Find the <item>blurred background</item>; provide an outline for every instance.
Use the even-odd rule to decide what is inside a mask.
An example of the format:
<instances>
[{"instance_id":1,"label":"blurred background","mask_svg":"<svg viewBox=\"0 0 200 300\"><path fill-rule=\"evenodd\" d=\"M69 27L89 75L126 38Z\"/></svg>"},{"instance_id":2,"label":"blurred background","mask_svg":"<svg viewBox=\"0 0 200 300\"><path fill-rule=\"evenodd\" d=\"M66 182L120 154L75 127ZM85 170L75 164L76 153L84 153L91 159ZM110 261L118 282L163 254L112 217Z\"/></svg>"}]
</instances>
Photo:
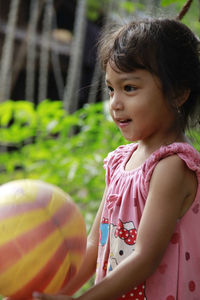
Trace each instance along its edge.
<instances>
[{"instance_id":1,"label":"blurred background","mask_svg":"<svg viewBox=\"0 0 200 300\"><path fill-rule=\"evenodd\" d=\"M96 62L96 45L101 28L108 22L113 21L122 22L138 16L164 16L176 17L187 0L128 0L54 0L0 0L0 102L10 99L31 101L37 104L45 99L62 100L66 109L71 113L82 107L86 103L92 103L104 100L105 96L101 93L102 75ZM200 5L198 0L192 0L190 8L182 20L199 34L199 17Z\"/></svg>"}]
</instances>

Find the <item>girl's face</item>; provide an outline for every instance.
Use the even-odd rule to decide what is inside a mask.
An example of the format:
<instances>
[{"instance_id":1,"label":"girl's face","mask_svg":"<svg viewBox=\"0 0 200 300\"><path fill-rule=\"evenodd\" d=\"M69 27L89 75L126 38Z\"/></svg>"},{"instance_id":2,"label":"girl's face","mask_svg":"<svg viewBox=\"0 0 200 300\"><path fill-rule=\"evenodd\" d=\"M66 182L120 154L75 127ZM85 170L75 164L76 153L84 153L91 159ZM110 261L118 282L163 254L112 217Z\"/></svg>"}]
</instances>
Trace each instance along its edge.
<instances>
[{"instance_id":1,"label":"girl's face","mask_svg":"<svg viewBox=\"0 0 200 300\"><path fill-rule=\"evenodd\" d=\"M163 142L174 129L175 118L174 113L170 107L168 102L164 97L161 87L161 83L160 80L149 72L145 70L138 69L129 73L125 73L114 68L112 68L108 63L106 70L106 84L108 88L110 97L110 112L113 119L116 124L120 129L123 136L130 141L137 141L141 140L146 141Z\"/></svg>"}]
</instances>

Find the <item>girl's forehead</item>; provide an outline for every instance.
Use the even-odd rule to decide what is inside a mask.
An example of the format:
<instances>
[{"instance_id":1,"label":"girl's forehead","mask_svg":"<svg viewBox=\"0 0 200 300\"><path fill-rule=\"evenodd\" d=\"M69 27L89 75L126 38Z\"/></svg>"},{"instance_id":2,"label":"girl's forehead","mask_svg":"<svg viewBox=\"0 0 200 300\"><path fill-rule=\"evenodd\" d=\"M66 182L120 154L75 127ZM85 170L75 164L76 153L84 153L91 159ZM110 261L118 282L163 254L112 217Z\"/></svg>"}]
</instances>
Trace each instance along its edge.
<instances>
[{"instance_id":1,"label":"girl's forehead","mask_svg":"<svg viewBox=\"0 0 200 300\"><path fill-rule=\"evenodd\" d=\"M116 72L113 70L111 70L107 72L105 78L106 82L110 82L115 81L121 82L134 80L137 81L141 81L143 78L142 73L141 75L139 71L135 71L128 73L121 72L121 73Z\"/></svg>"},{"instance_id":2,"label":"girl's forehead","mask_svg":"<svg viewBox=\"0 0 200 300\"><path fill-rule=\"evenodd\" d=\"M120 70L116 67L113 67L113 65L107 64L105 77L106 81L111 81L114 79L116 79L120 81L133 80L142 80L146 77L148 76L152 76L152 75L149 71L141 69L136 69L130 72L125 72Z\"/></svg>"}]
</instances>

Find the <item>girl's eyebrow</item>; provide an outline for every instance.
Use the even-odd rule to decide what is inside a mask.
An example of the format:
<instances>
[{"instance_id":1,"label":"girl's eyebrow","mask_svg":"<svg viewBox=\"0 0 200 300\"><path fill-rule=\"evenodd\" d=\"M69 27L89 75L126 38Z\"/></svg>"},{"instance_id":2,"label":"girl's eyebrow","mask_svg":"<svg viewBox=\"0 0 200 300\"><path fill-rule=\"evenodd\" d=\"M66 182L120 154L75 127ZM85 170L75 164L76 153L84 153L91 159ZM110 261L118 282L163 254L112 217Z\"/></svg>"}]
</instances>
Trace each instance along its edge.
<instances>
[{"instance_id":1,"label":"girl's eyebrow","mask_svg":"<svg viewBox=\"0 0 200 300\"><path fill-rule=\"evenodd\" d=\"M141 77L134 75L121 75L119 79L117 79L117 82L122 82L130 80L141 80ZM105 78L105 82L111 84L110 80L107 78Z\"/></svg>"}]
</instances>

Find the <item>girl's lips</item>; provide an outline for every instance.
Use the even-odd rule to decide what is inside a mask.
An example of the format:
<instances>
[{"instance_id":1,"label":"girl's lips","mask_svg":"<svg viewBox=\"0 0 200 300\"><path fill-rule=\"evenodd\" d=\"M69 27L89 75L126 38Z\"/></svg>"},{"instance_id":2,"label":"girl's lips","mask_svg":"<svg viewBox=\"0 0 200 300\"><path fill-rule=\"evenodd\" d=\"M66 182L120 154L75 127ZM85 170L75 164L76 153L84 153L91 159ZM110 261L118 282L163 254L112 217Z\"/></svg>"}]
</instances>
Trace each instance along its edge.
<instances>
[{"instance_id":1,"label":"girl's lips","mask_svg":"<svg viewBox=\"0 0 200 300\"><path fill-rule=\"evenodd\" d=\"M129 125L132 120L130 119L126 119L122 120L117 120L117 123L119 127L125 127Z\"/></svg>"}]
</instances>

